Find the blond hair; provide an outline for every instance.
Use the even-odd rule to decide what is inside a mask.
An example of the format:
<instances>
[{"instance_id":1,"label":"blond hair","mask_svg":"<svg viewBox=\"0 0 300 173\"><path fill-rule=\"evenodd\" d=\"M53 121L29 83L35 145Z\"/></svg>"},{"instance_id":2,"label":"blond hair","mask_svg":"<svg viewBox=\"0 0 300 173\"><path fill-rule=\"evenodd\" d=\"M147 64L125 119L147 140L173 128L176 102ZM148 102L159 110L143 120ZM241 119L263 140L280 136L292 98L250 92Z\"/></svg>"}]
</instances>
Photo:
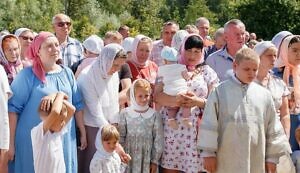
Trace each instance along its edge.
<instances>
[{"instance_id":1,"label":"blond hair","mask_svg":"<svg viewBox=\"0 0 300 173\"><path fill-rule=\"evenodd\" d=\"M247 60L251 60L256 62L259 63L259 59L260 61L259 57L255 51L249 48L244 48L240 49L236 54L235 57L235 61L238 65L239 64L243 61Z\"/></svg>"},{"instance_id":2,"label":"blond hair","mask_svg":"<svg viewBox=\"0 0 300 173\"><path fill-rule=\"evenodd\" d=\"M145 80L137 80L134 85L134 93L135 91L135 94L137 89L141 89L150 93L151 91L151 86L149 82Z\"/></svg>"},{"instance_id":3,"label":"blond hair","mask_svg":"<svg viewBox=\"0 0 300 173\"><path fill-rule=\"evenodd\" d=\"M108 141L112 139L116 139L118 141L120 139L120 135L116 127L112 125L109 124L104 126L103 127L101 131L101 140L104 141Z\"/></svg>"},{"instance_id":4,"label":"blond hair","mask_svg":"<svg viewBox=\"0 0 300 173\"><path fill-rule=\"evenodd\" d=\"M109 31L107 32L106 32L104 37L104 41L106 44L113 43L121 44L122 40L123 40L123 36L117 31Z\"/></svg>"}]
</instances>

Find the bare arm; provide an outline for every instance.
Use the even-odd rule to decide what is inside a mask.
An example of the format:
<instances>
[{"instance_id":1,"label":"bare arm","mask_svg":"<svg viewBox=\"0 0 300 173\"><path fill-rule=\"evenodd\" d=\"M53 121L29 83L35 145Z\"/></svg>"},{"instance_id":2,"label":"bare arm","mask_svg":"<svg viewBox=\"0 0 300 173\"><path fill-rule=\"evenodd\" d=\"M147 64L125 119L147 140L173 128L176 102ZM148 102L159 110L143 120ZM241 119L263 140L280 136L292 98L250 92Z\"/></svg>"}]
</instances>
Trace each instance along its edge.
<instances>
[{"instance_id":1,"label":"bare arm","mask_svg":"<svg viewBox=\"0 0 300 173\"><path fill-rule=\"evenodd\" d=\"M287 136L289 140L290 134L290 117L288 101L288 97L287 96L283 96L285 97L282 97L282 104L280 108L280 120L283 127L286 135L287 135Z\"/></svg>"},{"instance_id":2,"label":"bare arm","mask_svg":"<svg viewBox=\"0 0 300 173\"><path fill-rule=\"evenodd\" d=\"M12 112L9 112L9 118L10 134L10 145L8 153L8 160L14 160L15 150L15 133L17 122L17 118L18 118L16 113Z\"/></svg>"},{"instance_id":3,"label":"bare arm","mask_svg":"<svg viewBox=\"0 0 300 173\"><path fill-rule=\"evenodd\" d=\"M131 79L129 78L124 78L126 79L122 79L121 82L122 89L119 94L119 102L120 106L124 105L127 101L127 92L129 89L131 85Z\"/></svg>"},{"instance_id":4,"label":"bare arm","mask_svg":"<svg viewBox=\"0 0 300 173\"><path fill-rule=\"evenodd\" d=\"M76 123L78 128L79 128L80 134L80 138L81 146L79 148L80 150L84 150L87 146L86 132L84 124L83 116L84 116L83 110L79 110L81 111L76 111L75 114Z\"/></svg>"},{"instance_id":5,"label":"bare arm","mask_svg":"<svg viewBox=\"0 0 300 173\"><path fill-rule=\"evenodd\" d=\"M174 106L172 107L178 106L176 107L180 106L178 98L176 96L172 96L168 95L163 92L163 84L161 83L159 83L155 85L154 94L154 102L160 104L158 105L167 106Z\"/></svg>"}]
</instances>

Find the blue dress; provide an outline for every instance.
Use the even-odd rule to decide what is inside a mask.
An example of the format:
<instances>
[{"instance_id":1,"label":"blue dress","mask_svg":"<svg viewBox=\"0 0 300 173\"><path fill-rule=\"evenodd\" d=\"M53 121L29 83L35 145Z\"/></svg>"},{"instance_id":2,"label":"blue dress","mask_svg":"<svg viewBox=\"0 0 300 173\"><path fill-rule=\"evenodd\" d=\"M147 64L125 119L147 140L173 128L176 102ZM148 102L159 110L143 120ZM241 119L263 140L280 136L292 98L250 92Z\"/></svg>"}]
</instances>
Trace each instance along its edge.
<instances>
[{"instance_id":1,"label":"blue dress","mask_svg":"<svg viewBox=\"0 0 300 173\"><path fill-rule=\"evenodd\" d=\"M69 68L62 66L62 70L56 73L46 74L46 82L44 85L34 74L31 67L26 68L21 71L14 80L11 86L13 92L13 96L9 101L9 112L15 112L18 116L15 139L15 158L13 162L10 162L9 168L9 173L34 173L33 158L31 135L31 129L41 122L38 112L38 108L42 97L58 91L62 91L68 95L69 102L75 106L77 111L83 109L82 97L73 74ZM75 122L74 118L72 118L67 125L68 130L63 139L64 158L66 166L67 173L77 173L77 152L76 145Z\"/></svg>"}]
</instances>

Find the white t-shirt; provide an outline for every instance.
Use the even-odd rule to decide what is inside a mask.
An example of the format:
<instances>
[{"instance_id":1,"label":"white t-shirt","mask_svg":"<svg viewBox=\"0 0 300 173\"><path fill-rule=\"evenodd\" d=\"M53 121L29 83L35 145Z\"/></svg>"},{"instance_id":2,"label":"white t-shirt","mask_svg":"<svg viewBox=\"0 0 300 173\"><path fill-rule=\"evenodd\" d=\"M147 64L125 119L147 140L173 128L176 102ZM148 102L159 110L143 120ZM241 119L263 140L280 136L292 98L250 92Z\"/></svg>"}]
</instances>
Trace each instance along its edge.
<instances>
[{"instance_id":1,"label":"white t-shirt","mask_svg":"<svg viewBox=\"0 0 300 173\"><path fill-rule=\"evenodd\" d=\"M43 122L40 123L40 124L35 127L31 130L31 134L33 153L34 163L34 167L35 173L65 173L66 169L64 160L63 149L62 141L63 135L66 129L67 128L63 128L60 132L54 133L49 132L51 131L47 131L44 135L43 126Z\"/></svg>"},{"instance_id":2,"label":"white t-shirt","mask_svg":"<svg viewBox=\"0 0 300 173\"><path fill-rule=\"evenodd\" d=\"M188 89L186 80L182 77L182 73L183 71L187 71L186 66L181 64L166 64L168 65L159 66L158 71L158 76L161 77L162 77L162 81L164 85L163 91L167 94L173 96L177 95L180 92L186 92Z\"/></svg>"},{"instance_id":3,"label":"white t-shirt","mask_svg":"<svg viewBox=\"0 0 300 173\"><path fill-rule=\"evenodd\" d=\"M8 98L12 96L12 92L9 85L7 76L5 71L4 69L0 64L0 149L9 149L9 128L8 111L7 102Z\"/></svg>"}]
</instances>

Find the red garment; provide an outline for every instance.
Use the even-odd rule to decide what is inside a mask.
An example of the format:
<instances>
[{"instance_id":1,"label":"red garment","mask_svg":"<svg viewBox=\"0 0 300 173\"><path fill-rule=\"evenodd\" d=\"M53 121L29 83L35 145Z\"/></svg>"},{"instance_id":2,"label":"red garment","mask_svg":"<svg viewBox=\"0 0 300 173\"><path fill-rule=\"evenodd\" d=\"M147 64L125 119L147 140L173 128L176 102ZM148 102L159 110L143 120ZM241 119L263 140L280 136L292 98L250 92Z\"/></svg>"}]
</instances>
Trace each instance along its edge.
<instances>
[{"instance_id":1,"label":"red garment","mask_svg":"<svg viewBox=\"0 0 300 173\"><path fill-rule=\"evenodd\" d=\"M128 61L127 64L129 65L132 75L132 81L136 80L137 79L145 79L151 83L153 85L155 82L157 76L158 66L152 61L148 60L148 65L144 67L139 67L132 62L133 61Z\"/></svg>"}]
</instances>

